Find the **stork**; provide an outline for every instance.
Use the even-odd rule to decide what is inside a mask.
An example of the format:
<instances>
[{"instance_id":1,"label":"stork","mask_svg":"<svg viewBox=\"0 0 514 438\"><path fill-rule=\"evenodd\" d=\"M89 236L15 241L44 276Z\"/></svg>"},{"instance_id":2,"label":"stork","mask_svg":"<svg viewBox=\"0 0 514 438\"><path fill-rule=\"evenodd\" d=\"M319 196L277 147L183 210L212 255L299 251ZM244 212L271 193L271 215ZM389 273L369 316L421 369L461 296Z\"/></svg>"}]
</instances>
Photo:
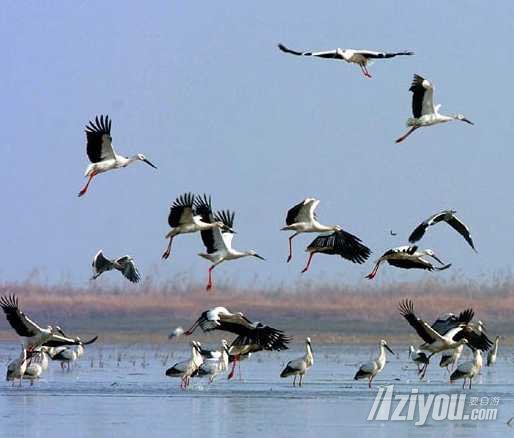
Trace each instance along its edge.
<instances>
[{"instance_id":1,"label":"stork","mask_svg":"<svg viewBox=\"0 0 514 438\"><path fill-rule=\"evenodd\" d=\"M445 222L461 235L476 253L476 251L469 228L456 216L456 210L444 210L431 216L416 227L409 237L409 242L413 244L422 239L428 227L441 222Z\"/></svg>"},{"instance_id":2,"label":"stork","mask_svg":"<svg viewBox=\"0 0 514 438\"><path fill-rule=\"evenodd\" d=\"M278 44L278 48L283 52L299 56L312 56L322 58L341 60L351 63L359 65L364 76L368 78L372 77L367 70L367 66L369 62L375 59L386 59L398 56L409 56L414 55L414 52L409 51L395 52L382 52L358 49L344 49L338 48L334 50L315 52L303 52L292 50L282 44Z\"/></svg>"},{"instance_id":3,"label":"stork","mask_svg":"<svg viewBox=\"0 0 514 438\"><path fill-rule=\"evenodd\" d=\"M358 380L368 378L368 386L371 390L371 383L377 374L381 372L385 366L386 362L386 348L391 354L395 354L384 339L379 342L379 354L377 358L370 361L364 363L360 365L359 369L355 375L353 380Z\"/></svg>"},{"instance_id":4,"label":"stork","mask_svg":"<svg viewBox=\"0 0 514 438\"><path fill-rule=\"evenodd\" d=\"M90 121L85 130L87 139L86 152L91 163L87 168L85 174L88 179L86 184L80 191L78 195L80 197L86 193L92 180L97 175L115 169L123 168L136 161L142 161L154 168L157 169L143 154L137 154L129 158L116 153L112 145L111 128L112 122L106 114L105 118L102 114L99 119L97 115L94 121Z\"/></svg>"},{"instance_id":5,"label":"stork","mask_svg":"<svg viewBox=\"0 0 514 438\"><path fill-rule=\"evenodd\" d=\"M196 341L192 341L191 344L192 351L190 359L177 363L165 371L166 376L171 377L181 377L181 389L185 390L189 386L191 377L198 369L203 362L203 359L200 353L199 349L200 347Z\"/></svg>"},{"instance_id":6,"label":"stork","mask_svg":"<svg viewBox=\"0 0 514 438\"><path fill-rule=\"evenodd\" d=\"M201 237L207 253L198 253L199 256L208 260L212 263L208 270L208 282L206 286L206 290L210 290L213 286L212 277L212 272L214 268L223 262L237 259L249 256L255 257L261 260L266 260L253 250L239 251L232 248L232 241L234 233L233 228L235 213L226 210L217 212L213 219L216 222L225 224L223 228L219 227L212 227L209 229L201 231ZM212 221L212 216L204 215L201 219L207 222Z\"/></svg>"},{"instance_id":7,"label":"stork","mask_svg":"<svg viewBox=\"0 0 514 438\"><path fill-rule=\"evenodd\" d=\"M168 218L169 225L172 229L166 234L165 238L169 240L168 246L162 256L163 259L167 259L170 255L173 238L180 234L194 233L215 228L226 228L225 224L218 220L214 220L212 211L211 198L204 194L203 197L189 193L185 193L177 198L171 206Z\"/></svg>"},{"instance_id":8,"label":"stork","mask_svg":"<svg viewBox=\"0 0 514 438\"><path fill-rule=\"evenodd\" d=\"M407 120L407 126L412 128L405 134L396 140L397 144L404 140L418 128L424 127L456 120L464 122L473 125L473 123L462 114L448 115L439 114L440 105L433 106L433 92L434 88L431 82L420 76L415 74L409 91L413 92L412 103L412 109L413 117Z\"/></svg>"},{"instance_id":9,"label":"stork","mask_svg":"<svg viewBox=\"0 0 514 438\"><path fill-rule=\"evenodd\" d=\"M308 260L306 265L302 272L303 273L309 269L312 258L316 253L332 255L337 255L354 263L361 264L365 262L369 257L371 253L370 249L361 243L361 240L357 237L349 233L342 230L337 230L330 234L324 234L317 237L310 243L306 250L309 254Z\"/></svg>"},{"instance_id":10,"label":"stork","mask_svg":"<svg viewBox=\"0 0 514 438\"><path fill-rule=\"evenodd\" d=\"M418 373L422 370L421 369L420 365L424 365L429 363L428 358L425 352L423 352L420 350L415 348L414 346L410 345L409 350L409 356L412 361L417 365Z\"/></svg>"},{"instance_id":11,"label":"stork","mask_svg":"<svg viewBox=\"0 0 514 438\"><path fill-rule=\"evenodd\" d=\"M293 360L289 361L286 366L283 370L280 375L281 378L285 378L290 376L294 376L293 383L293 387L295 387L296 379L299 375L299 386L301 387L303 382L303 378L306 372L312 367L314 360L311 342L311 340L308 336L305 341L305 354L300 358Z\"/></svg>"},{"instance_id":12,"label":"stork","mask_svg":"<svg viewBox=\"0 0 514 438\"><path fill-rule=\"evenodd\" d=\"M62 370L67 369L68 373L71 369L71 364L77 360L78 356L76 351L66 346L62 346L60 347L52 348L50 351L50 356L52 360L59 361Z\"/></svg>"},{"instance_id":13,"label":"stork","mask_svg":"<svg viewBox=\"0 0 514 438\"><path fill-rule=\"evenodd\" d=\"M216 330L226 331L236 334L237 336L229 347L229 353L233 358L232 362L233 366L229 375L229 379L233 377L236 364L242 356L248 356L252 353L264 350L271 351L279 351L287 349L287 345L291 339L285 335L282 331L263 324L259 322L251 322L242 312L234 313L223 307L215 307L204 312L183 335L191 335L199 326L203 332L208 332Z\"/></svg>"},{"instance_id":14,"label":"stork","mask_svg":"<svg viewBox=\"0 0 514 438\"><path fill-rule=\"evenodd\" d=\"M312 198L306 198L288 210L286 218L286 226L280 229L283 231L294 231L296 232L289 237L289 252L287 262L290 262L292 258L292 242L293 238L302 233L318 233L342 231L341 225L324 225L319 222L315 211L320 202L318 199Z\"/></svg>"},{"instance_id":15,"label":"stork","mask_svg":"<svg viewBox=\"0 0 514 438\"><path fill-rule=\"evenodd\" d=\"M133 283L136 283L140 281L140 274L134 260L131 256L127 255L114 259L109 259L104 256L102 250L99 250L95 256L92 263L94 274L91 279L93 280L99 277L103 273L115 269L121 272L123 276Z\"/></svg>"},{"instance_id":16,"label":"stork","mask_svg":"<svg viewBox=\"0 0 514 438\"><path fill-rule=\"evenodd\" d=\"M204 360L202 364L197 371L198 372L191 377L200 376L198 377L209 376L209 383L214 382L215 377L227 370L229 361L229 345L225 339L221 339L220 350L205 350L200 348L200 353Z\"/></svg>"},{"instance_id":17,"label":"stork","mask_svg":"<svg viewBox=\"0 0 514 438\"><path fill-rule=\"evenodd\" d=\"M491 347L492 343L485 333L483 332L481 323L471 323L475 313L472 309L468 309L460 313L458 317L452 315L445 320L440 318L431 326L423 320L417 317L414 312L414 305L412 301L408 299L400 302L399 309L400 313L415 330L419 336L423 339L424 343L418 347L420 350L429 352L428 362L433 355L444 351L456 349L461 345L469 345L470 348L475 349L487 350ZM421 378L425 376L428 364L423 367Z\"/></svg>"},{"instance_id":18,"label":"stork","mask_svg":"<svg viewBox=\"0 0 514 438\"><path fill-rule=\"evenodd\" d=\"M457 348L442 352L440 361L439 366L447 369L450 373L450 365L452 370L457 363L463 351L463 345L457 346Z\"/></svg>"},{"instance_id":19,"label":"stork","mask_svg":"<svg viewBox=\"0 0 514 438\"><path fill-rule=\"evenodd\" d=\"M18 298L14 295L0 297L0 306L4 312L9 323L19 336L27 338L25 344L26 349L31 352L38 347L44 346L51 347L56 347L64 345L87 345L97 341L98 335L86 342L82 342L79 337L73 338L66 336L60 327L47 326L46 328L42 328L21 311L18 304Z\"/></svg>"},{"instance_id":20,"label":"stork","mask_svg":"<svg viewBox=\"0 0 514 438\"><path fill-rule=\"evenodd\" d=\"M372 280L376 275L382 262L386 262L392 266L404 269L421 269L431 271L440 271L448 269L452 264L444 264L434 253L431 249L427 249L418 251L418 246L402 246L388 250L378 259L371 273L365 277ZM423 257L430 257L439 262L443 266L437 267L430 262Z\"/></svg>"},{"instance_id":21,"label":"stork","mask_svg":"<svg viewBox=\"0 0 514 438\"><path fill-rule=\"evenodd\" d=\"M19 386L21 386L23 377L27 367L28 361L27 351L24 345L25 344L21 344L21 351L20 356L16 359L12 360L7 366L6 379L8 381L13 381L13 387L16 379L19 379Z\"/></svg>"},{"instance_id":22,"label":"stork","mask_svg":"<svg viewBox=\"0 0 514 438\"><path fill-rule=\"evenodd\" d=\"M481 369L483 361L481 351L480 349L473 349L473 360L464 362L458 366L456 370L451 374L450 378L450 382L452 383L457 380L464 379L462 388L465 389L466 379L470 380L469 381L469 389L471 389L472 379L477 375L478 375Z\"/></svg>"}]
</instances>

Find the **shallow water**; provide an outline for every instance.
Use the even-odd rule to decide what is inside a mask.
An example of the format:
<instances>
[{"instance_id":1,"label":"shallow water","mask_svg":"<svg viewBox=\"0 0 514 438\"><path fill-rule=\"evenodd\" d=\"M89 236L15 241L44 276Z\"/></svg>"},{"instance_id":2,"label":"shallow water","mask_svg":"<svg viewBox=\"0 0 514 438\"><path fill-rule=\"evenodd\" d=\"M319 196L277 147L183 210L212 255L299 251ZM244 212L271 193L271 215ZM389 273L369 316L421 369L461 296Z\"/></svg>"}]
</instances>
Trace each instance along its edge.
<instances>
[{"instance_id":1,"label":"shallow water","mask_svg":"<svg viewBox=\"0 0 514 438\"><path fill-rule=\"evenodd\" d=\"M183 437L204 435L230 437L286 437L345 436L350 432L359 433L360 437L419 436L445 435L449 437L466 437L486 433L508 435L514 432L506 423L514 414L513 350L503 349L494 368L484 368L472 389L466 391L469 405L470 397L487 397L491 408L493 398L499 401L497 419L493 421L436 421L429 419L424 426L416 426L413 421L367 421L368 416L379 387L394 383L396 392L408 393L415 387L422 393L461 393L461 384L447 385L448 374L434 362L428 372L428 381L419 383L414 366L408 363L406 348L395 347L400 357L390 356L386 367L376 380L372 390L368 390L366 381L352 381L358 364L375 355L375 346L315 346L315 364L306 377L303 388L293 388L290 379L280 379L279 373L287 361L302 355L303 347L299 345L280 353L260 353L241 363L243 379L228 380L222 375L210 386L205 379L195 379L187 391L180 391L178 379L166 378L165 369L190 355L186 345L169 345L163 346L91 346L71 372L63 372L57 363L51 363L49 369L33 387L25 380L21 388L11 386L10 382L0 382L0 435L12 437L103 437L122 436ZM18 355L18 344L0 344L0 362L4 368L8 360Z\"/></svg>"}]
</instances>

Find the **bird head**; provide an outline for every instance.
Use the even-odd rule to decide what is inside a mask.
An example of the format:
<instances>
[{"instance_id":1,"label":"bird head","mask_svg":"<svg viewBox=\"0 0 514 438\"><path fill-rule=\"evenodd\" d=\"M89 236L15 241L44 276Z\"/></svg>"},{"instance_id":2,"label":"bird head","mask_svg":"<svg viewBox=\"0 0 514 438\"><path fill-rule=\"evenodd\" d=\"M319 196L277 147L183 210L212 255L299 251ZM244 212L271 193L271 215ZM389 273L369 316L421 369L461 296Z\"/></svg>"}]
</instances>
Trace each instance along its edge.
<instances>
[{"instance_id":1,"label":"bird head","mask_svg":"<svg viewBox=\"0 0 514 438\"><path fill-rule=\"evenodd\" d=\"M334 231L342 231L342 227L339 225L334 225L333 227Z\"/></svg>"},{"instance_id":2,"label":"bird head","mask_svg":"<svg viewBox=\"0 0 514 438\"><path fill-rule=\"evenodd\" d=\"M424 254L433 258L439 262L439 263L443 265L444 264L435 254L432 249L426 249L425 251L424 249Z\"/></svg>"},{"instance_id":3,"label":"bird head","mask_svg":"<svg viewBox=\"0 0 514 438\"><path fill-rule=\"evenodd\" d=\"M264 258L258 254L253 250L250 250L246 252L246 255L255 257L261 260L265 260L265 258Z\"/></svg>"},{"instance_id":4,"label":"bird head","mask_svg":"<svg viewBox=\"0 0 514 438\"><path fill-rule=\"evenodd\" d=\"M145 162L145 163L154 168L157 169L157 167L153 164L142 154L137 154L137 158L141 161Z\"/></svg>"},{"instance_id":5,"label":"bird head","mask_svg":"<svg viewBox=\"0 0 514 438\"><path fill-rule=\"evenodd\" d=\"M396 354L393 351L388 345L386 341L387 340L382 339L380 342L380 346L385 348L392 354Z\"/></svg>"},{"instance_id":6,"label":"bird head","mask_svg":"<svg viewBox=\"0 0 514 438\"><path fill-rule=\"evenodd\" d=\"M218 227L218 228L224 232L235 234L235 231L230 227L221 221L217 221L213 223Z\"/></svg>"},{"instance_id":7,"label":"bird head","mask_svg":"<svg viewBox=\"0 0 514 438\"><path fill-rule=\"evenodd\" d=\"M462 114L458 114L454 116L454 119L457 120L468 123L468 124L473 125L475 124L468 119Z\"/></svg>"}]
</instances>

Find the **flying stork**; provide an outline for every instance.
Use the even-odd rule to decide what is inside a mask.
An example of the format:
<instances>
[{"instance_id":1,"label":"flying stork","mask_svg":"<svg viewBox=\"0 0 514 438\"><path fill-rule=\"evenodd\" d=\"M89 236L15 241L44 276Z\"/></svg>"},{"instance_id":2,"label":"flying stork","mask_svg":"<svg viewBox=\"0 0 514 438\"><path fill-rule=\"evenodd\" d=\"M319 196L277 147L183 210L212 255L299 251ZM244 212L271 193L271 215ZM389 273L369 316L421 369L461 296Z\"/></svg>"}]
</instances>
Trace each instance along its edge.
<instances>
[{"instance_id":1,"label":"flying stork","mask_svg":"<svg viewBox=\"0 0 514 438\"><path fill-rule=\"evenodd\" d=\"M98 335L86 342L82 342L79 337L73 338L65 335L61 328L57 326L53 327L49 325L45 328L42 328L21 311L18 305L18 298L14 295L0 297L0 306L4 312L7 320L19 336L27 338L25 343L25 347L30 354L35 348L43 346L52 347L56 347L64 345L87 345L97 341Z\"/></svg>"},{"instance_id":2,"label":"flying stork","mask_svg":"<svg viewBox=\"0 0 514 438\"><path fill-rule=\"evenodd\" d=\"M170 255L173 238L180 234L194 233L206 230L210 230L216 228L226 228L225 224L220 221L212 219L212 212L211 197L204 194L203 197L190 193L185 193L177 198L171 206L168 218L168 222L171 229L164 238L169 239L168 245L162 256L163 259L167 259ZM210 217L210 221L206 220Z\"/></svg>"},{"instance_id":3,"label":"flying stork","mask_svg":"<svg viewBox=\"0 0 514 438\"><path fill-rule=\"evenodd\" d=\"M157 169L143 154L137 154L129 158L116 153L112 145L111 128L112 122L107 114L105 117L101 114L100 119L97 115L94 121L90 121L85 130L87 139L86 152L91 163L87 168L85 174L88 179L87 183L81 190L78 195L80 197L86 193L91 182L94 176L104 172L125 167L136 161L142 161L154 168Z\"/></svg>"},{"instance_id":4,"label":"flying stork","mask_svg":"<svg viewBox=\"0 0 514 438\"><path fill-rule=\"evenodd\" d=\"M467 242L476 253L476 251L469 228L455 215L456 211L454 210L444 210L431 216L416 227L409 237L409 242L413 244L420 240L424 235L428 227L444 221L460 234Z\"/></svg>"},{"instance_id":5,"label":"flying stork","mask_svg":"<svg viewBox=\"0 0 514 438\"><path fill-rule=\"evenodd\" d=\"M367 50L353 49L344 49L338 48L334 50L315 52L303 52L292 50L282 44L278 44L278 48L283 52L299 56L312 56L322 58L341 60L359 65L364 76L368 78L372 77L367 70L367 66L369 62L375 59L383 59L392 58L398 56L407 56L414 55L414 52L409 51L397 52L380 52Z\"/></svg>"},{"instance_id":6,"label":"flying stork","mask_svg":"<svg viewBox=\"0 0 514 438\"><path fill-rule=\"evenodd\" d=\"M208 260L212 263L208 270L208 282L205 290L209 290L213 287L212 276L212 270L221 263L225 261L235 260L243 257L252 256L264 261L265 259L253 250L239 251L232 248L232 241L234 233L233 228L235 213L227 210L217 212L213 218L212 213L202 215L202 220L209 223L216 222L224 224L223 229L219 226L201 231L201 237L207 253L198 253L199 256Z\"/></svg>"},{"instance_id":7,"label":"flying stork","mask_svg":"<svg viewBox=\"0 0 514 438\"><path fill-rule=\"evenodd\" d=\"M337 225L324 225L319 222L315 211L320 202L318 199L312 198L306 198L288 210L286 218L286 226L280 229L283 231L294 231L296 232L289 237L289 252L287 262L290 262L292 258L292 239L302 233L342 232L341 226ZM350 246L355 248L355 244L361 241L346 233L338 236L346 236L345 240ZM341 237L338 242L342 243Z\"/></svg>"},{"instance_id":8,"label":"flying stork","mask_svg":"<svg viewBox=\"0 0 514 438\"><path fill-rule=\"evenodd\" d=\"M433 92L434 88L431 82L416 74L415 74L409 91L413 92L412 103L412 107L413 117L407 120L407 126L412 128L408 132L396 140L396 144L404 140L417 129L421 127L431 126L437 124L457 120L473 125L473 123L462 114L448 115L443 115L438 112L441 105L434 106L433 101Z\"/></svg>"},{"instance_id":9,"label":"flying stork","mask_svg":"<svg viewBox=\"0 0 514 438\"><path fill-rule=\"evenodd\" d=\"M365 262L369 257L371 253L370 249L361 243L361 240L355 236L342 230L337 230L330 234L324 234L317 237L312 241L306 249L309 254L308 260L306 265L302 272L303 273L309 269L313 255L317 253L332 255L338 255L354 263L361 264Z\"/></svg>"},{"instance_id":10,"label":"flying stork","mask_svg":"<svg viewBox=\"0 0 514 438\"><path fill-rule=\"evenodd\" d=\"M450 381L452 384L455 380L464 379L462 388L464 389L466 382L466 377L469 381L469 389L471 389L472 379L477 375L478 375L481 369L483 361L481 351L480 349L473 349L473 360L465 362L459 365L455 371L450 375Z\"/></svg>"},{"instance_id":11,"label":"flying stork","mask_svg":"<svg viewBox=\"0 0 514 438\"><path fill-rule=\"evenodd\" d=\"M468 309L462 312L457 316L450 314L438 318L432 326L416 316L414 312L414 303L407 299L399 303L399 309L400 313L415 330L419 336L423 339L424 343L418 347L421 350L429 352L428 361L433 355L444 351L456 349L461 345L467 345L472 349L478 349L486 351L492 346L492 342L483 331L481 323L471 323L475 313L472 309ZM421 379L425 376L428 364L426 364L421 375Z\"/></svg>"},{"instance_id":12,"label":"flying stork","mask_svg":"<svg viewBox=\"0 0 514 438\"><path fill-rule=\"evenodd\" d=\"M291 339L287 336L282 331L263 324L259 322L253 322L247 318L240 312L236 313L232 313L224 307L216 307L202 313L198 320L183 335L191 335L199 326L203 332L208 332L216 330L226 331L238 335L231 344L229 348L229 354L233 357L232 361L233 365L229 375L229 379L233 377L236 364L242 357L247 356L252 353L264 350L271 351L279 351L287 349L287 345Z\"/></svg>"},{"instance_id":13,"label":"flying stork","mask_svg":"<svg viewBox=\"0 0 514 438\"><path fill-rule=\"evenodd\" d=\"M384 339L379 342L379 354L377 358L370 361L364 363L360 365L359 369L355 375L353 380L358 380L368 378L368 386L371 390L371 383L375 376L382 371L385 366L386 362L386 348L391 354L395 354Z\"/></svg>"},{"instance_id":14,"label":"flying stork","mask_svg":"<svg viewBox=\"0 0 514 438\"><path fill-rule=\"evenodd\" d=\"M102 250L99 250L95 256L92 263L94 274L91 279L93 280L99 277L103 273L115 269L121 272L123 276L133 283L136 283L140 281L140 274L134 260L131 256L127 255L114 259L109 259L104 256Z\"/></svg>"},{"instance_id":15,"label":"flying stork","mask_svg":"<svg viewBox=\"0 0 514 438\"><path fill-rule=\"evenodd\" d=\"M281 378L285 378L290 376L294 376L293 383L293 388L295 385L297 376L299 376L299 386L301 387L303 382L303 378L306 372L312 367L314 360L311 342L311 340L308 336L305 341L305 354L300 358L293 360L289 361L286 366L283 370L280 375Z\"/></svg>"},{"instance_id":16,"label":"flying stork","mask_svg":"<svg viewBox=\"0 0 514 438\"><path fill-rule=\"evenodd\" d=\"M403 246L387 250L377 261L371 273L365 277L372 280L376 275L382 262L386 262L392 266L404 269L421 269L431 271L440 271L448 269L452 264L444 264L434 253L431 249L427 249L418 251L418 247L414 245L415 246ZM444 266L437 267L423 257L431 257Z\"/></svg>"}]
</instances>

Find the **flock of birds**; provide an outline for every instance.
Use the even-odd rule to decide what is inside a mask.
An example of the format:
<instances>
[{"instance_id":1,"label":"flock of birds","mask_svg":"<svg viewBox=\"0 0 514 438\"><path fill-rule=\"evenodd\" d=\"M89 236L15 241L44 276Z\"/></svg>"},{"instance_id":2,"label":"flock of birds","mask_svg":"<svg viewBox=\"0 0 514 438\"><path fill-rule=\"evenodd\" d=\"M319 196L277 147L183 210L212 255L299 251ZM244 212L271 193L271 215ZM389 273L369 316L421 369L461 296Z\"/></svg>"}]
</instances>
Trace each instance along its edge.
<instances>
[{"instance_id":1,"label":"flock of birds","mask_svg":"<svg viewBox=\"0 0 514 438\"><path fill-rule=\"evenodd\" d=\"M208 376L211 382L218 375L228 370L232 363L229 378L233 377L237 363L260 351L278 351L287 349L291 338L282 331L259 322L253 322L242 313L233 313L223 307L216 307L202 313L189 330L178 327L169 338L191 335L199 328L204 332L223 331L237 336L230 344L223 338L218 350L205 350L198 341L191 342L191 357L166 370L166 376L181 378L181 388L187 388L192 377ZM493 342L488 338L482 321L473 321L474 313L470 308L457 315L450 313L443 314L431 325L415 315L413 303L407 299L399 305L400 313L424 342L416 348L410 346L410 358L418 367L420 378L424 378L432 355L442 354L440 365L446 367L455 366L465 345L473 351L473 360L459 364L450 376L450 381L461 379L472 381L482 366L481 352L489 350L488 365L495 364L499 337ZM232 247L235 213L230 210L213 211L211 196L185 193L177 197L171 206L168 218L170 229L166 236L168 244L161 258L170 258L173 239L180 234L200 233L205 252L198 255L210 261L206 290L213 288L212 271L222 262L247 257L263 258L253 250L239 251ZM48 365L48 358L69 364L84 353L84 346L95 342L97 337L85 342L78 337L70 337L58 326L41 327L22 312L15 296L5 296L0 299L0 305L8 321L17 334L25 339L20 357L8 364L7 380L37 379ZM339 256L353 263L364 264L372 253L360 238L346 231L339 225L326 225L319 222L315 211L320 201L314 198L306 198L288 210L282 231L291 231L287 263L292 259L292 240L301 233L319 233L307 247L308 259L302 273L308 271L315 253ZM456 215L455 210L444 210L431 216L416 227L408 239L409 244L387 250L376 262L367 278L373 279L384 262L396 268L440 271L450 268L430 249L419 249L417 245L429 227L444 222L460 234L476 252L469 228ZM87 152L90 162L85 173L88 180L77 196L81 197L86 194L94 177L108 171L125 167L134 162L141 161L157 169L142 153L127 158L113 149L111 133L112 122L109 116L99 115L86 126ZM417 129L455 120L474 124L461 114L445 115L439 113L440 106L433 103L433 83L415 74L410 89L412 93L412 117L407 120L408 131L395 141L402 142ZM365 50L342 49L314 52L294 51L279 43L278 48L286 54L341 60L358 65L365 77L372 78L367 67L372 60L414 55L411 51L390 53ZM107 258L100 249L93 259L94 279L106 271L117 270L131 282L138 282L141 276L133 258L128 255L114 259ZM280 376L285 378L293 375L293 385L302 385L305 373L313 366L314 360L311 339L306 338L304 356L287 363ZM370 389L373 379L385 368L387 351L394 353L383 338L379 343L379 354L375 359L361 365L355 375L355 380L367 379Z\"/></svg>"}]
</instances>

